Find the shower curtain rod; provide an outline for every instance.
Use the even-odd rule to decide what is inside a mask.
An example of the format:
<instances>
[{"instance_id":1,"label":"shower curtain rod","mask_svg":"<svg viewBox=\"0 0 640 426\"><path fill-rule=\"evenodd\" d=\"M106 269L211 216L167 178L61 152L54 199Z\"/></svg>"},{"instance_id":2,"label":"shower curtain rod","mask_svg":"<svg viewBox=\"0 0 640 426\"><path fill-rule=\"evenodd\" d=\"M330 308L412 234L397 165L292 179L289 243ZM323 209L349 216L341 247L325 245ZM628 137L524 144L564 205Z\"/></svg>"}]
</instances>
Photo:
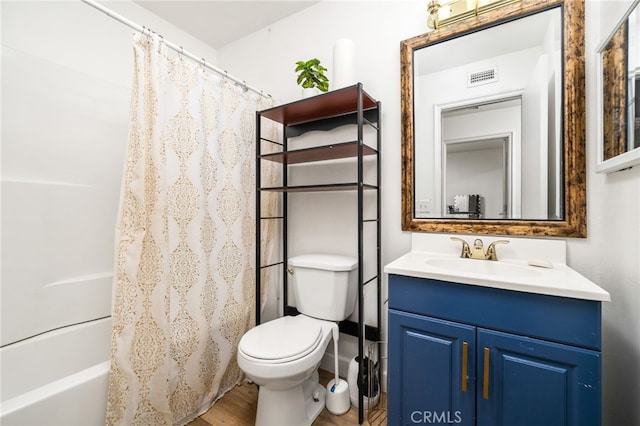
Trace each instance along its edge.
<instances>
[{"instance_id":1,"label":"shower curtain rod","mask_svg":"<svg viewBox=\"0 0 640 426\"><path fill-rule=\"evenodd\" d=\"M199 58L191 53L183 49L183 47L170 42L160 35L165 45L177 52L181 55L189 58L209 69L237 83L246 89L251 90L262 96L271 98L270 94L264 92L231 75L226 71L206 62L205 58ZM151 34L152 32L150 29L139 25L105 7L93 0L80 0L83 2L106 14L108 16L143 34L147 31Z\"/></svg>"}]
</instances>

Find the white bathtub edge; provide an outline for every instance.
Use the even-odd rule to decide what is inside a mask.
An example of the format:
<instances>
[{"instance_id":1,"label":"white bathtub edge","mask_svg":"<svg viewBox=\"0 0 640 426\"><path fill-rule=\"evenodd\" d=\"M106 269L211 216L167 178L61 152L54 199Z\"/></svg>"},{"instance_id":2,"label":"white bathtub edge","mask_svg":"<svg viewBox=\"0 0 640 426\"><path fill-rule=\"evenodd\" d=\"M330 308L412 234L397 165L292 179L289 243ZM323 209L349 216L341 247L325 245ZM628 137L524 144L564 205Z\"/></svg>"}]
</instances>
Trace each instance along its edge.
<instances>
[{"instance_id":1,"label":"white bathtub edge","mask_svg":"<svg viewBox=\"0 0 640 426\"><path fill-rule=\"evenodd\" d=\"M92 381L104 376L105 380L110 368L110 361L106 361L101 363L35 389L0 403L0 424L5 424L5 418L19 411L32 406L64 392ZM106 393L105 398L104 403L106 403Z\"/></svg>"}]
</instances>

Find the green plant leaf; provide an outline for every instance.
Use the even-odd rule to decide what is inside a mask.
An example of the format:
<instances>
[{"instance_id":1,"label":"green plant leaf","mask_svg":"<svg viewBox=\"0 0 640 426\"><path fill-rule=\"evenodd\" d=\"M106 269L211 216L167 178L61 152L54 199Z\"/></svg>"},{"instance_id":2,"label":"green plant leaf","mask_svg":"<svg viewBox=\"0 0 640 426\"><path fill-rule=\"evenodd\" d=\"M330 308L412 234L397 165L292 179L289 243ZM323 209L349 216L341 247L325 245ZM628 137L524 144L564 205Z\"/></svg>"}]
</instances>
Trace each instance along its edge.
<instances>
[{"instance_id":1,"label":"green plant leaf","mask_svg":"<svg viewBox=\"0 0 640 426\"><path fill-rule=\"evenodd\" d=\"M297 61L296 64L295 72L299 72L297 79L297 84L301 85L304 88L312 88L316 87L325 93L329 88L328 79L324 74L328 69L320 65L320 60L316 58L312 58L307 61Z\"/></svg>"}]
</instances>

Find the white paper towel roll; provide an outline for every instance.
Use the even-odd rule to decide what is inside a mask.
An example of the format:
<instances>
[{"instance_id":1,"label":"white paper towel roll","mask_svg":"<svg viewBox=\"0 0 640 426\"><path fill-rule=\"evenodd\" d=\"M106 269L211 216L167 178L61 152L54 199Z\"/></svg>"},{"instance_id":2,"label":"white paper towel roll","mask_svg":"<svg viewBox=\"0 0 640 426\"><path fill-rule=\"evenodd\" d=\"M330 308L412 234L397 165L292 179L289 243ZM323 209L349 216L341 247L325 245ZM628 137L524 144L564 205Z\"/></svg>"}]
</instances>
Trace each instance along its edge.
<instances>
[{"instance_id":1,"label":"white paper towel roll","mask_svg":"<svg viewBox=\"0 0 640 426\"><path fill-rule=\"evenodd\" d=\"M348 86L357 83L355 76L355 45L353 41L349 39L344 38L335 40L333 52L333 80L331 83L331 88L336 89Z\"/></svg>"}]
</instances>

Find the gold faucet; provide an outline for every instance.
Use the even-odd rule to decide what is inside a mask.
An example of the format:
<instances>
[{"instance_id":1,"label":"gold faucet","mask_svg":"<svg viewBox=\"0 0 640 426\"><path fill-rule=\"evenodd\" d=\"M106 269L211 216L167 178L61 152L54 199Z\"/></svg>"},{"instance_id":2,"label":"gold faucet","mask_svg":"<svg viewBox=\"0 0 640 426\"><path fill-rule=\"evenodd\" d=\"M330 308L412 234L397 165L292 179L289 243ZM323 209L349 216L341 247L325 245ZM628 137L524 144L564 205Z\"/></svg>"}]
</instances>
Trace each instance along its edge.
<instances>
[{"instance_id":1,"label":"gold faucet","mask_svg":"<svg viewBox=\"0 0 640 426\"><path fill-rule=\"evenodd\" d=\"M506 240L497 240L490 243L490 244L486 251L485 258L485 259L490 260L496 261L498 260L497 256L497 252L495 246L498 244L507 244L510 242Z\"/></svg>"},{"instance_id":2,"label":"gold faucet","mask_svg":"<svg viewBox=\"0 0 640 426\"><path fill-rule=\"evenodd\" d=\"M467 242L464 240L460 238L454 237L449 238L453 241L458 241L462 243L462 249L460 257L463 258L471 258L471 251L469 246Z\"/></svg>"},{"instance_id":3,"label":"gold faucet","mask_svg":"<svg viewBox=\"0 0 640 426\"><path fill-rule=\"evenodd\" d=\"M458 241L462 243L462 249L460 257L463 258L487 260L498 261L496 247L497 244L507 244L510 242L506 240L497 240L492 242L487 249L485 253L484 249L482 239L475 239L472 250L467 242L461 238L451 237L451 241Z\"/></svg>"}]
</instances>

